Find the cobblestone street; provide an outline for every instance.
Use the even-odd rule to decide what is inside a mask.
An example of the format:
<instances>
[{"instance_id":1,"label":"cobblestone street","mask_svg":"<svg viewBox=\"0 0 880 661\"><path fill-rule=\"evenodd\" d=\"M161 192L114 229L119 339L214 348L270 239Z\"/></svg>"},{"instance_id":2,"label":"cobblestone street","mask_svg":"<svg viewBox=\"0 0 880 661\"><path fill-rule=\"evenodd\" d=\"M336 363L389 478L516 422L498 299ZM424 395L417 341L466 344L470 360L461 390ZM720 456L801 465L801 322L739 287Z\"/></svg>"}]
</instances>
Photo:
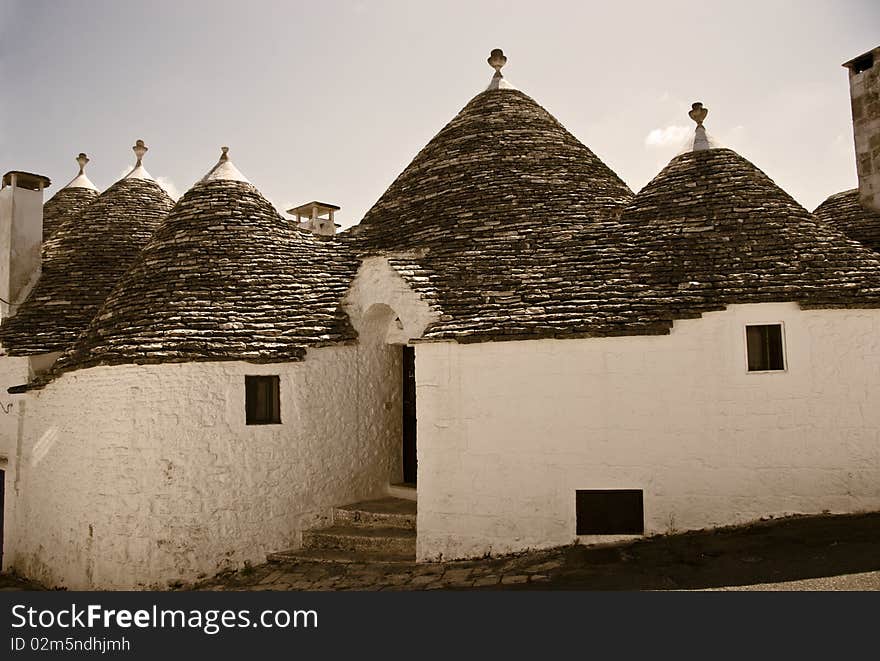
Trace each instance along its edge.
<instances>
[{"instance_id":1,"label":"cobblestone street","mask_svg":"<svg viewBox=\"0 0 880 661\"><path fill-rule=\"evenodd\" d=\"M382 564L319 562L272 563L226 575L201 585L196 589L217 590L423 590L443 589L500 588L524 584L543 585L549 582L551 573L560 570L565 564L564 553L561 549L548 552L535 552L500 559L460 562L419 564L413 563Z\"/></svg>"},{"instance_id":2,"label":"cobblestone street","mask_svg":"<svg viewBox=\"0 0 880 661\"><path fill-rule=\"evenodd\" d=\"M744 526L650 538L619 546L589 547L577 545L498 558L459 562L416 564L323 563L311 561L271 563L214 578L195 587L204 590L465 590L469 589L512 590L625 590L712 589L733 586L754 586L759 589L829 589L875 589L880 562L880 513L846 516L794 517ZM862 574L860 578L833 580L810 580Z\"/></svg>"}]
</instances>

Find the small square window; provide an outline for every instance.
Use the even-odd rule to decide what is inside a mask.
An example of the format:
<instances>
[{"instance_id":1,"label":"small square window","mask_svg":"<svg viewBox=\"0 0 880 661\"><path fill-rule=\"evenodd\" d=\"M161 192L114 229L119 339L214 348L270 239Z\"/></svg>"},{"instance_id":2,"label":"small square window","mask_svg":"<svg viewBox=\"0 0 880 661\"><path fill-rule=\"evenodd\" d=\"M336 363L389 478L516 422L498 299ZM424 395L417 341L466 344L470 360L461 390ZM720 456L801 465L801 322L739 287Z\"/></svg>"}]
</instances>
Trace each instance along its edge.
<instances>
[{"instance_id":1,"label":"small square window","mask_svg":"<svg viewBox=\"0 0 880 661\"><path fill-rule=\"evenodd\" d=\"M752 325L746 326L746 332L748 371L774 371L785 370L782 324L769 324L767 325Z\"/></svg>"},{"instance_id":2,"label":"small square window","mask_svg":"<svg viewBox=\"0 0 880 661\"><path fill-rule=\"evenodd\" d=\"M280 380L278 375L270 376L245 376L246 398L246 425L271 424L280 424Z\"/></svg>"},{"instance_id":3,"label":"small square window","mask_svg":"<svg viewBox=\"0 0 880 661\"><path fill-rule=\"evenodd\" d=\"M576 490L576 534L581 535L644 534L643 490L621 489L619 490Z\"/></svg>"}]
</instances>

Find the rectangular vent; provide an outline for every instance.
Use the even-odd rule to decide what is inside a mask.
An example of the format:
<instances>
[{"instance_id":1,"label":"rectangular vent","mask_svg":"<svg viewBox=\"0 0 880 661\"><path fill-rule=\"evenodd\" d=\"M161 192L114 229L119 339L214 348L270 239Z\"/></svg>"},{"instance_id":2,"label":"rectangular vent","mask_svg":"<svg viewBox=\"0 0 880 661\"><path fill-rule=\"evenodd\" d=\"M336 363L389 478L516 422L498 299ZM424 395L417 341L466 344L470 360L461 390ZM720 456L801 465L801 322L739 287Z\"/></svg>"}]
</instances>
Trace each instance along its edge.
<instances>
[{"instance_id":1,"label":"rectangular vent","mask_svg":"<svg viewBox=\"0 0 880 661\"><path fill-rule=\"evenodd\" d=\"M576 490L576 527L578 535L643 534L644 528L643 491L635 489L621 489L617 490Z\"/></svg>"}]
</instances>

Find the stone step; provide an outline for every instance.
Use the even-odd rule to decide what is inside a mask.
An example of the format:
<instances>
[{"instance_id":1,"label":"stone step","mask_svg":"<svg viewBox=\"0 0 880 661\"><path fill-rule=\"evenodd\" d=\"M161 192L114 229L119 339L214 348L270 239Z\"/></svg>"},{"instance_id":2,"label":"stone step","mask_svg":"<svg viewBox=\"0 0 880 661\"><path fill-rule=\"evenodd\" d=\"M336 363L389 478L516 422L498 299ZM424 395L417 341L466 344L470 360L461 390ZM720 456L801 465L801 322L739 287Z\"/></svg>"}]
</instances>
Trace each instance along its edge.
<instances>
[{"instance_id":1,"label":"stone step","mask_svg":"<svg viewBox=\"0 0 880 661\"><path fill-rule=\"evenodd\" d=\"M415 555L416 539L416 531L393 527L384 527L344 525L334 525L328 528L309 530L303 532L303 549L312 550L363 551L367 552Z\"/></svg>"},{"instance_id":2,"label":"stone step","mask_svg":"<svg viewBox=\"0 0 880 661\"><path fill-rule=\"evenodd\" d=\"M389 496L408 500L417 501L417 490L415 484L411 483L397 483L397 484L388 485L387 492Z\"/></svg>"},{"instance_id":3,"label":"stone step","mask_svg":"<svg viewBox=\"0 0 880 661\"><path fill-rule=\"evenodd\" d=\"M267 556L268 562L281 563L312 562L346 564L412 564L416 561L414 554L384 553L372 551L347 551L328 549L291 549L291 550L272 553Z\"/></svg>"},{"instance_id":4,"label":"stone step","mask_svg":"<svg viewBox=\"0 0 880 661\"><path fill-rule=\"evenodd\" d=\"M334 522L337 524L357 526L395 528L410 530L416 530L416 501L392 497L379 498L334 508Z\"/></svg>"}]
</instances>

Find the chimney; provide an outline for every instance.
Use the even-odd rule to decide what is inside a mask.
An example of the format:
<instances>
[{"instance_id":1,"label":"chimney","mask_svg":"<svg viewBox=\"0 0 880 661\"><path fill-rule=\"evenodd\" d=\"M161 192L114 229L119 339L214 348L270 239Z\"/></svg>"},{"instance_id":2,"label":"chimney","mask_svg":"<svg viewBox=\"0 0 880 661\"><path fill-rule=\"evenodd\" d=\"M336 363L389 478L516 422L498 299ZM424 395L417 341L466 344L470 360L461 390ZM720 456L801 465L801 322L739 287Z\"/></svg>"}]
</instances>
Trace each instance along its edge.
<instances>
[{"instance_id":1,"label":"chimney","mask_svg":"<svg viewBox=\"0 0 880 661\"><path fill-rule=\"evenodd\" d=\"M853 124L858 177L859 199L862 206L880 212L880 46L844 64L849 70Z\"/></svg>"},{"instance_id":2,"label":"chimney","mask_svg":"<svg viewBox=\"0 0 880 661\"><path fill-rule=\"evenodd\" d=\"M293 208L287 211L288 214L295 215L300 228L322 236L334 236L337 226L334 222L334 212L339 210L340 206L314 201Z\"/></svg>"},{"instance_id":3,"label":"chimney","mask_svg":"<svg viewBox=\"0 0 880 661\"><path fill-rule=\"evenodd\" d=\"M43 214L43 190L51 184L46 176L12 170L3 176L0 191L0 300L0 319L14 315L18 305L26 298L31 288L40 275Z\"/></svg>"}]
</instances>

